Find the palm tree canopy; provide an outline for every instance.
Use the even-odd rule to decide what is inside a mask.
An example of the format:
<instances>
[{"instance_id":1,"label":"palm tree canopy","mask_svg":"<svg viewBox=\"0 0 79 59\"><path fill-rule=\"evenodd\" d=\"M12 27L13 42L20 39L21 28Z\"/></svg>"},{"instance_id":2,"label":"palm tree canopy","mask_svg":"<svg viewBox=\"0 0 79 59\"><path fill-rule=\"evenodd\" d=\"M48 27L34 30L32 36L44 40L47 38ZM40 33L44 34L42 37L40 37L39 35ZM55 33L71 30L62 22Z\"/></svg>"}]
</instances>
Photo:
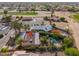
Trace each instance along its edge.
<instances>
[{"instance_id":1,"label":"palm tree canopy","mask_svg":"<svg viewBox=\"0 0 79 59\"><path fill-rule=\"evenodd\" d=\"M19 29L18 30L22 28L22 23L17 23L19 22L15 21L11 23L11 27L15 29Z\"/></svg>"}]
</instances>

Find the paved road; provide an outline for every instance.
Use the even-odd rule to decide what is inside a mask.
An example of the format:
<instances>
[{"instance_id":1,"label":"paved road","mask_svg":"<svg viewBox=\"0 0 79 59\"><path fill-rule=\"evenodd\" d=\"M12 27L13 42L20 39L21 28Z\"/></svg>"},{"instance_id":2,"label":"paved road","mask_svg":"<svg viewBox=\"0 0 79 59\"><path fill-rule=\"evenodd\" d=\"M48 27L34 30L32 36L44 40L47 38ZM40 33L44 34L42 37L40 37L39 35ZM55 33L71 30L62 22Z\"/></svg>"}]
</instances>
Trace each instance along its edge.
<instances>
[{"instance_id":1,"label":"paved road","mask_svg":"<svg viewBox=\"0 0 79 59\"><path fill-rule=\"evenodd\" d=\"M0 40L0 48L1 48L6 45L6 44L9 40L10 37L14 34L14 30L13 29L9 31L7 35L6 35L1 39Z\"/></svg>"},{"instance_id":2,"label":"paved road","mask_svg":"<svg viewBox=\"0 0 79 59\"><path fill-rule=\"evenodd\" d=\"M68 22L68 24L71 31L72 29L72 34L74 38L76 46L78 49L79 51L79 23L75 22L72 18L69 18L69 15L72 13L66 12L55 12L55 15L62 16L64 16Z\"/></svg>"}]
</instances>

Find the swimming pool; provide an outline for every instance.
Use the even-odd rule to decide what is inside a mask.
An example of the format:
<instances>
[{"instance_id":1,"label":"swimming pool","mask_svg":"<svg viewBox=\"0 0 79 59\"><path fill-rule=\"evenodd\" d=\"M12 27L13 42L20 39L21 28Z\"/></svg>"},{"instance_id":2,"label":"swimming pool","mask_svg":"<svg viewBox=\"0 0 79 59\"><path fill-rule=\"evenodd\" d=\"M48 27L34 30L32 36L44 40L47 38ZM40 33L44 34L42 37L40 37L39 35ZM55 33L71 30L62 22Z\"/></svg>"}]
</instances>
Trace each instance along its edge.
<instances>
[{"instance_id":1,"label":"swimming pool","mask_svg":"<svg viewBox=\"0 0 79 59\"><path fill-rule=\"evenodd\" d=\"M20 32L20 36L18 36L22 39L24 39L24 37L26 33L24 32Z\"/></svg>"}]
</instances>

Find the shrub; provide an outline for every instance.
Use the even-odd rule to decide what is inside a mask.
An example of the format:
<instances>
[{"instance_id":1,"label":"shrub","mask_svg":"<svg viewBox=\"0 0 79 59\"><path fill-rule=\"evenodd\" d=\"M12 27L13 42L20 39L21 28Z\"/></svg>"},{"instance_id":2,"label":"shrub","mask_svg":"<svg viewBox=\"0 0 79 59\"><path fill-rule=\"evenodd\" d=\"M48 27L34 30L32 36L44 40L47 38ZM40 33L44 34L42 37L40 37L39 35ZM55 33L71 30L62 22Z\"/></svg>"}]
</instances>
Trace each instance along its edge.
<instances>
[{"instance_id":1,"label":"shrub","mask_svg":"<svg viewBox=\"0 0 79 59\"><path fill-rule=\"evenodd\" d=\"M2 33L1 35L0 33L0 40L3 36Z\"/></svg>"},{"instance_id":2,"label":"shrub","mask_svg":"<svg viewBox=\"0 0 79 59\"><path fill-rule=\"evenodd\" d=\"M48 32L43 31L39 31L39 32L41 36L45 36L49 34Z\"/></svg>"},{"instance_id":3,"label":"shrub","mask_svg":"<svg viewBox=\"0 0 79 59\"><path fill-rule=\"evenodd\" d=\"M1 52L5 53L9 51L8 48L3 48L2 47Z\"/></svg>"},{"instance_id":4,"label":"shrub","mask_svg":"<svg viewBox=\"0 0 79 59\"><path fill-rule=\"evenodd\" d=\"M44 20L48 20L50 19L46 16L45 18L44 16Z\"/></svg>"},{"instance_id":5,"label":"shrub","mask_svg":"<svg viewBox=\"0 0 79 59\"><path fill-rule=\"evenodd\" d=\"M72 38L68 37L66 37L65 39L64 37L63 45L63 49L68 48L73 46L73 42Z\"/></svg>"},{"instance_id":6,"label":"shrub","mask_svg":"<svg viewBox=\"0 0 79 59\"><path fill-rule=\"evenodd\" d=\"M61 21L65 21L65 18L63 17L60 18Z\"/></svg>"},{"instance_id":7,"label":"shrub","mask_svg":"<svg viewBox=\"0 0 79 59\"><path fill-rule=\"evenodd\" d=\"M33 51L37 48L35 46L31 46L27 48L30 49L32 51Z\"/></svg>"},{"instance_id":8,"label":"shrub","mask_svg":"<svg viewBox=\"0 0 79 59\"><path fill-rule=\"evenodd\" d=\"M21 45L22 41L22 39L17 39L16 42L16 44Z\"/></svg>"},{"instance_id":9,"label":"shrub","mask_svg":"<svg viewBox=\"0 0 79 59\"><path fill-rule=\"evenodd\" d=\"M64 52L66 55L71 56L79 56L79 51L75 48L66 48Z\"/></svg>"},{"instance_id":10,"label":"shrub","mask_svg":"<svg viewBox=\"0 0 79 59\"><path fill-rule=\"evenodd\" d=\"M6 10L4 10L4 14L7 14L9 12Z\"/></svg>"},{"instance_id":11,"label":"shrub","mask_svg":"<svg viewBox=\"0 0 79 59\"><path fill-rule=\"evenodd\" d=\"M29 51L36 51L37 47L37 46L30 45L23 48L26 50Z\"/></svg>"},{"instance_id":12,"label":"shrub","mask_svg":"<svg viewBox=\"0 0 79 59\"><path fill-rule=\"evenodd\" d=\"M39 49L41 52L46 51L46 47L44 46L40 46Z\"/></svg>"},{"instance_id":13,"label":"shrub","mask_svg":"<svg viewBox=\"0 0 79 59\"><path fill-rule=\"evenodd\" d=\"M56 24L55 23L51 26L54 28L56 28Z\"/></svg>"},{"instance_id":14,"label":"shrub","mask_svg":"<svg viewBox=\"0 0 79 59\"><path fill-rule=\"evenodd\" d=\"M40 38L40 40L42 44L46 44L47 42L47 38L48 37L44 36Z\"/></svg>"}]
</instances>

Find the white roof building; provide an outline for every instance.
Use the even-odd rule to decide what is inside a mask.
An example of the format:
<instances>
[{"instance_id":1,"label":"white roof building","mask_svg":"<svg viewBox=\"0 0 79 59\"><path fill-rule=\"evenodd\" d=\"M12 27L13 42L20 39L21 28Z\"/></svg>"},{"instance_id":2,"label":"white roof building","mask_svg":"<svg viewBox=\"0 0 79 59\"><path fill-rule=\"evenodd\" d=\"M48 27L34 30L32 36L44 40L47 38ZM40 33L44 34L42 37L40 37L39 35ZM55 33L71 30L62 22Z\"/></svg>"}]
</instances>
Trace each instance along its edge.
<instances>
[{"instance_id":1,"label":"white roof building","mask_svg":"<svg viewBox=\"0 0 79 59\"><path fill-rule=\"evenodd\" d=\"M0 34L7 34L10 29L11 28L7 26L5 27L6 26L1 26L0 29Z\"/></svg>"},{"instance_id":2,"label":"white roof building","mask_svg":"<svg viewBox=\"0 0 79 59\"><path fill-rule=\"evenodd\" d=\"M36 45L40 45L41 41L40 43L39 37L39 33L37 32L35 33L35 37L34 44Z\"/></svg>"},{"instance_id":3,"label":"white roof building","mask_svg":"<svg viewBox=\"0 0 79 59\"><path fill-rule=\"evenodd\" d=\"M32 25L31 30L41 30L48 31L52 30L52 26L50 25L42 25L40 26L33 26Z\"/></svg>"}]
</instances>

